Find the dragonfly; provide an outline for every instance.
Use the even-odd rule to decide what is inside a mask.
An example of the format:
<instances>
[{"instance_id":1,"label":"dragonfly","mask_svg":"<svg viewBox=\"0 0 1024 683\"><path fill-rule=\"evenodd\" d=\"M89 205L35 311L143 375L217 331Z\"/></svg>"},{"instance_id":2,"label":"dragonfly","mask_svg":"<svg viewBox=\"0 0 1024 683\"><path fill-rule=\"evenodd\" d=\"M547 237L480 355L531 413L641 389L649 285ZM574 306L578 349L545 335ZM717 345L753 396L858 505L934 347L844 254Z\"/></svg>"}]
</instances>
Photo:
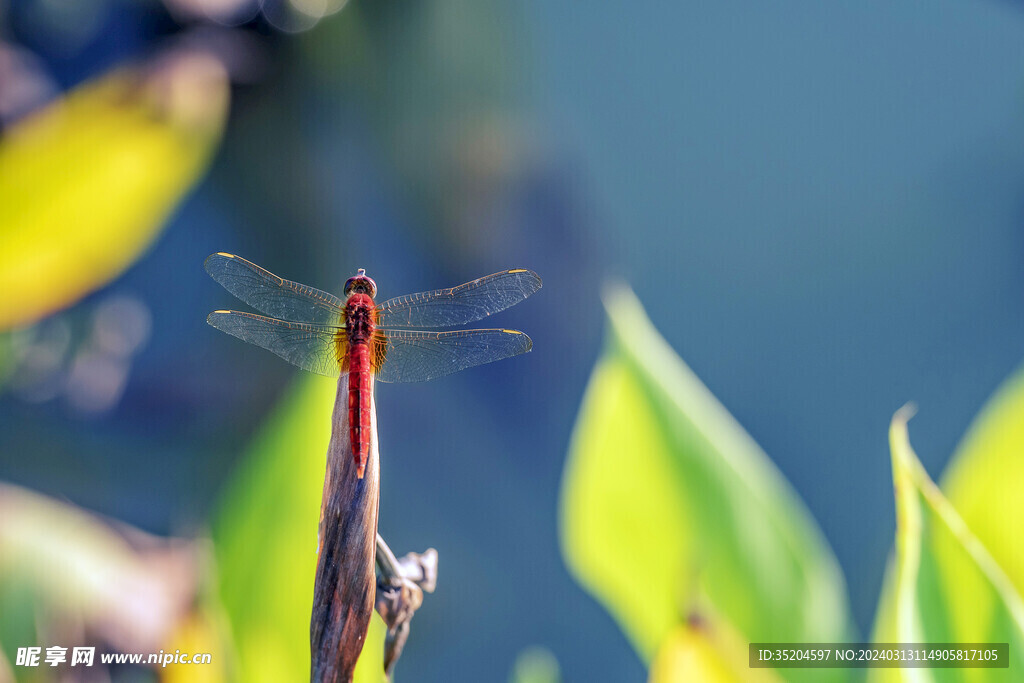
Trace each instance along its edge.
<instances>
[{"instance_id":1,"label":"dragonfly","mask_svg":"<svg viewBox=\"0 0 1024 683\"><path fill-rule=\"evenodd\" d=\"M464 369L530 352L533 340L523 332L507 328L436 331L432 329L467 325L521 302L541 288L541 278L528 268L504 270L455 287L399 296L376 304L377 285L362 268L346 282L342 297L280 277L237 255L219 252L207 257L203 267L229 293L266 315L230 310L217 310L208 315L207 322L215 328L270 351L304 370L333 377L348 373L350 441L359 479L363 478L369 450L371 378L384 382L419 382L445 376Z\"/></svg>"}]
</instances>

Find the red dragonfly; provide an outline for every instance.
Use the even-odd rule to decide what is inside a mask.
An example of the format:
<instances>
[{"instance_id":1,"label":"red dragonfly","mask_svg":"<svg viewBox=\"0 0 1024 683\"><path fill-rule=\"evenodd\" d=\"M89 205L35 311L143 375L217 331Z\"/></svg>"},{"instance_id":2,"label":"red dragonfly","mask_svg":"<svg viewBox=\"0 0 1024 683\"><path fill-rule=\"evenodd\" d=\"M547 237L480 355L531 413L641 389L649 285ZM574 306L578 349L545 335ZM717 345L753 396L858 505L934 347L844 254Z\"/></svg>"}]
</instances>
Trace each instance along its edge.
<instances>
[{"instance_id":1,"label":"red dragonfly","mask_svg":"<svg viewBox=\"0 0 1024 683\"><path fill-rule=\"evenodd\" d=\"M376 283L361 270L346 282L343 299L326 292L279 277L239 256L219 252L205 259L205 270L230 293L268 316L219 309L206 318L213 327L271 351L302 369L326 376L349 375L349 410L350 438L359 478L363 477L369 448L371 376L382 382L415 382L437 378L474 366L530 352L533 342L523 331L504 329L481 329L438 332L409 329L453 327L471 323L519 303L542 287L541 277L528 269L513 269L489 275L456 287L400 296L375 305Z\"/></svg>"}]
</instances>

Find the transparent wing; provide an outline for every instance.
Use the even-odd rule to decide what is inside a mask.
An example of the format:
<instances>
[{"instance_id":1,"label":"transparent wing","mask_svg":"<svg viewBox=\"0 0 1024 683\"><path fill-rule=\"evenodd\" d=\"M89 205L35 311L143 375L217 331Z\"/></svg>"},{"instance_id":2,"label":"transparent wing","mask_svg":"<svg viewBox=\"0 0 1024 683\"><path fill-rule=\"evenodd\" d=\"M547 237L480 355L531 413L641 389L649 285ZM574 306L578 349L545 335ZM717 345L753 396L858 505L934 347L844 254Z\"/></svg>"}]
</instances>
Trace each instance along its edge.
<instances>
[{"instance_id":1,"label":"transparent wing","mask_svg":"<svg viewBox=\"0 0 1024 683\"><path fill-rule=\"evenodd\" d=\"M541 288L542 282L539 276L532 271L524 269L512 269L480 278L453 288L430 291L396 297L382 303L377 307L379 325L399 328L422 327L429 328L458 326L473 322L517 304Z\"/></svg>"},{"instance_id":2,"label":"transparent wing","mask_svg":"<svg viewBox=\"0 0 1024 683\"><path fill-rule=\"evenodd\" d=\"M236 297L260 311L275 318L319 324L337 325L342 323L344 302L332 294L295 282L283 279L243 258L225 253L216 253L206 259L204 267L211 277Z\"/></svg>"},{"instance_id":3,"label":"transparent wing","mask_svg":"<svg viewBox=\"0 0 1024 683\"><path fill-rule=\"evenodd\" d=\"M230 311L215 311L208 316L207 322L215 328L270 351L304 370L331 377L337 377L340 372L344 343L336 343L339 334L344 336L344 329L333 326L288 322L244 312Z\"/></svg>"},{"instance_id":4,"label":"transparent wing","mask_svg":"<svg viewBox=\"0 0 1024 683\"><path fill-rule=\"evenodd\" d=\"M399 330L377 330L376 335L379 367L376 371L376 379L383 382L412 382L428 380L454 373L467 368L521 354L531 350L533 341L525 334L516 330L493 329L434 332Z\"/></svg>"}]
</instances>

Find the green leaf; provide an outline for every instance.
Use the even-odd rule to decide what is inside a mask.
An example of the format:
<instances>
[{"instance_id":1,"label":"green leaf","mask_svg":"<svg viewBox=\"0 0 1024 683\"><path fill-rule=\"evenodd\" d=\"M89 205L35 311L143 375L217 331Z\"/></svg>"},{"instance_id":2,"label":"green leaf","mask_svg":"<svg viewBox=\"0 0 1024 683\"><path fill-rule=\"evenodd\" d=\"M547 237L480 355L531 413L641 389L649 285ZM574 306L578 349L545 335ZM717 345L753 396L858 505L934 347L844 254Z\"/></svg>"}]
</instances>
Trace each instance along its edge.
<instances>
[{"instance_id":1,"label":"green leaf","mask_svg":"<svg viewBox=\"0 0 1024 683\"><path fill-rule=\"evenodd\" d=\"M1024 605L1009 579L927 474L910 445L906 424L910 411L904 408L894 416L890 430L890 442L897 517L896 550L879 606L874 638L875 642L924 643L1010 643L1011 660L1024 650ZM994 674L1005 676L1007 671L979 669L870 669L869 681L990 681Z\"/></svg>"},{"instance_id":2,"label":"green leaf","mask_svg":"<svg viewBox=\"0 0 1024 683\"><path fill-rule=\"evenodd\" d=\"M561 493L561 545L566 562L578 581L609 609L644 660L650 662L669 634L695 614L735 631L748 641L842 641L850 633L843 578L828 545L806 509L769 459L658 334L633 294L621 286L605 296L609 322L608 342L588 386L572 440ZM844 680L847 673L837 670L789 671L792 680Z\"/></svg>"},{"instance_id":3,"label":"green leaf","mask_svg":"<svg viewBox=\"0 0 1024 683\"><path fill-rule=\"evenodd\" d=\"M1020 539L1020 520L1024 519L1024 498L1021 494L1021 484L1024 480L1024 368L1007 380L981 411L958 448L943 478L942 488L951 504L1009 577L1019 594L1024 594L1024 546Z\"/></svg>"},{"instance_id":4,"label":"green leaf","mask_svg":"<svg viewBox=\"0 0 1024 683\"><path fill-rule=\"evenodd\" d=\"M336 386L332 380L304 375L260 431L224 494L213 528L221 600L227 613L235 645L237 680L254 683L293 680L308 675L310 664L310 622L321 498ZM354 679L359 683L383 682L383 623L375 617Z\"/></svg>"},{"instance_id":5,"label":"green leaf","mask_svg":"<svg viewBox=\"0 0 1024 683\"><path fill-rule=\"evenodd\" d=\"M0 304L0 330L24 324L70 304L117 276L135 261L156 236L168 215L201 174L219 137L227 109L229 85L223 67L214 58L183 54L146 68L123 68L76 88L66 96L12 127L0 141Z\"/></svg>"}]
</instances>

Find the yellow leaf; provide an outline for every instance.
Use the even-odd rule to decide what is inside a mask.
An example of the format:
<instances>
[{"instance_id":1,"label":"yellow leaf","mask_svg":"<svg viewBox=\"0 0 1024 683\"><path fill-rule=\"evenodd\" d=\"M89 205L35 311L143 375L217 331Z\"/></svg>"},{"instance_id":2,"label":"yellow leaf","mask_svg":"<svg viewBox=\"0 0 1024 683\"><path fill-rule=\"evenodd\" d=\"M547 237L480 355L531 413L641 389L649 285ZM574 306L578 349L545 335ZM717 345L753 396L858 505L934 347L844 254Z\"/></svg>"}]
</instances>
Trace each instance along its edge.
<instances>
[{"instance_id":1,"label":"yellow leaf","mask_svg":"<svg viewBox=\"0 0 1024 683\"><path fill-rule=\"evenodd\" d=\"M150 67L124 68L85 84L11 128L0 142L0 293L0 330L29 322L68 305L117 276L140 256L158 233L167 216L201 174L220 134L228 103L228 82L222 65L211 57L189 54L170 57Z\"/></svg>"},{"instance_id":2,"label":"yellow leaf","mask_svg":"<svg viewBox=\"0 0 1024 683\"><path fill-rule=\"evenodd\" d=\"M225 661L222 635L210 610L197 608L184 618L179 624L164 650L166 654L186 653L191 657L209 654L211 658L209 663L169 664L158 669L162 683L222 683L228 680L227 674L229 662Z\"/></svg>"},{"instance_id":3,"label":"yellow leaf","mask_svg":"<svg viewBox=\"0 0 1024 683\"><path fill-rule=\"evenodd\" d=\"M745 642L738 641L735 634L726 634L707 622L683 623L674 628L662 644L649 672L649 683L685 683L698 680L703 683L773 683L781 680L772 669L749 668L748 650Z\"/></svg>"}]
</instances>

